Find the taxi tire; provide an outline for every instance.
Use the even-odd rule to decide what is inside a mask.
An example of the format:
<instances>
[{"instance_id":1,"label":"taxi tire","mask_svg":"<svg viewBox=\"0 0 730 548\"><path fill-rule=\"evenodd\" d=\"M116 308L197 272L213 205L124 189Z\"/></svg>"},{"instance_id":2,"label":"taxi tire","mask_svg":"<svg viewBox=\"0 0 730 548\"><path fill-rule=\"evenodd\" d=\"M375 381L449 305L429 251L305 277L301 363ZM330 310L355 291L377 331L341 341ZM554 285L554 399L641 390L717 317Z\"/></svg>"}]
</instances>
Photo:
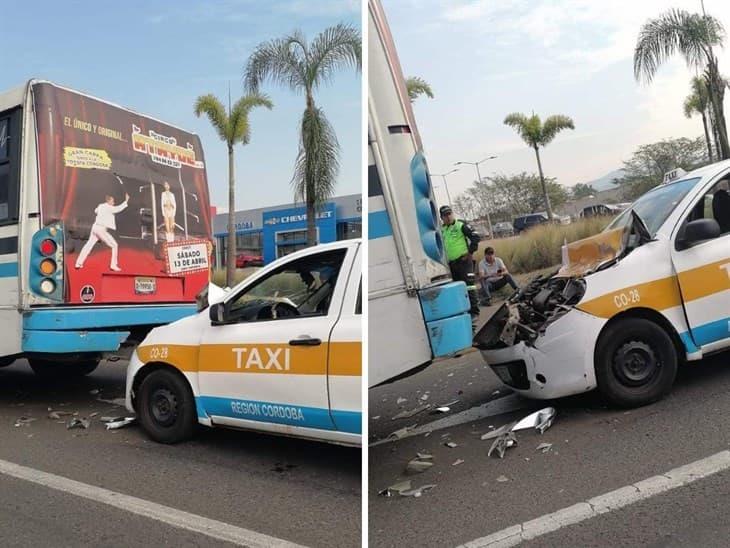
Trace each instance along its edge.
<instances>
[{"instance_id":1,"label":"taxi tire","mask_svg":"<svg viewBox=\"0 0 730 548\"><path fill-rule=\"evenodd\" d=\"M146 376L141 383L135 405L140 422L148 436L155 441L167 444L174 444L191 438L197 425L197 414L194 396L187 380L178 373L167 369L157 369ZM176 398L178 411L173 424L169 426L162 425L155 418L152 411L152 397L158 388L168 391Z\"/></svg>"},{"instance_id":2,"label":"taxi tire","mask_svg":"<svg viewBox=\"0 0 730 548\"><path fill-rule=\"evenodd\" d=\"M78 378L90 374L97 368L100 363L100 358L92 358L77 360L73 362L65 362L33 358L29 358L28 361L31 368L36 375L41 378L51 380L55 380L65 378Z\"/></svg>"},{"instance_id":3,"label":"taxi tire","mask_svg":"<svg viewBox=\"0 0 730 548\"><path fill-rule=\"evenodd\" d=\"M671 389L677 374L678 362L678 354L673 341L668 333L656 323L642 318L625 318L610 325L602 335L596 347L595 362L595 371L599 391L608 402L616 406L630 408L643 406L661 400ZM628 344L644 345L650 349L661 365L657 376L650 380L648 384L633 387L627 386L618 379L614 370L614 359L622 347Z\"/></svg>"}]
</instances>

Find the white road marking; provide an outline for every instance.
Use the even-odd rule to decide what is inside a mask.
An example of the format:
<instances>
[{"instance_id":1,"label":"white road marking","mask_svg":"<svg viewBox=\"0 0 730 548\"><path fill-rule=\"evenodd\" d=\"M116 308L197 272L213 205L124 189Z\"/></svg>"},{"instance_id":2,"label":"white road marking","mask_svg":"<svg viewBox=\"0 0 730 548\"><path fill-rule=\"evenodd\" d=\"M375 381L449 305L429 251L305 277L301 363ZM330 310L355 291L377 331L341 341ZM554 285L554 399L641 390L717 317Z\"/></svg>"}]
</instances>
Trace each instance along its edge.
<instances>
[{"instance_id":1,"label":"white road marking","mask_svg":"<svg viewBox=\"0 0 730 548\"><path fill-rule=\"evenodd\" d=\"M179 528L238 545L254 548L263 548L278 547L295 548L300 546L278 538L269 536L222 522L138 498L80 482L6 461L0 459L0 474L27 481L113 507Z\"/></svg>"},{"instance_id":2,"label":"white road marking","mask_svg":"<svg viewBox=\"0 0 730 548\"><path fill-rule=\"evenodd\" d=\"M494 416L510 413L522 409L529 409L543 407L543 402L527 399L513 393L507 396L495 399L478 406L435 420L429 423L418 426L399 438L384 438L368 445L372 447L418 435L475 421Z\"/></svg>"},{"instance_id":3,"label":"white road marking","mask_svg":"<svg viewBox=\"0 0 730 548\"><path fill-rule=\"evenodd\" d=\"M502 530L484 537L466 543L460 548L499 548L515 546L520 543L583 521L607 512L613 511L656 495L691 483L714 474L730 469L730 451L726 450L711 456L671 470L664 474L652 477L543 516Z\"/></svg>"}]
</instances>

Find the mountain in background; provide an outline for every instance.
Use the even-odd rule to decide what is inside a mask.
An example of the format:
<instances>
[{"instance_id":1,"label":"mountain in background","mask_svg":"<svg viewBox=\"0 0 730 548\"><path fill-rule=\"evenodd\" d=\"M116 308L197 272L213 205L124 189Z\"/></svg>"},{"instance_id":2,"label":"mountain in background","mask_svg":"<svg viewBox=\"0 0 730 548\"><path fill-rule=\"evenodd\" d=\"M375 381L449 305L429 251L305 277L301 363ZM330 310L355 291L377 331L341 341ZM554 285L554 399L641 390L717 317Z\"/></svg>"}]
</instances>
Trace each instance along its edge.
<instances>
[{"instance_id":1,"label":"mountain in background","mask_svg":"<svg viewBox=\"0 0 730 548\"><path fill-rule=\"evenodd\" d=\"M624 174L624 169L618 169L614 170L603 176L594 180L586 182L586 184L590 185L597 191L601 191L613 189L617 187L617 185L613 184L613 180L621 178Z\"/></svg>"}]
</instances>

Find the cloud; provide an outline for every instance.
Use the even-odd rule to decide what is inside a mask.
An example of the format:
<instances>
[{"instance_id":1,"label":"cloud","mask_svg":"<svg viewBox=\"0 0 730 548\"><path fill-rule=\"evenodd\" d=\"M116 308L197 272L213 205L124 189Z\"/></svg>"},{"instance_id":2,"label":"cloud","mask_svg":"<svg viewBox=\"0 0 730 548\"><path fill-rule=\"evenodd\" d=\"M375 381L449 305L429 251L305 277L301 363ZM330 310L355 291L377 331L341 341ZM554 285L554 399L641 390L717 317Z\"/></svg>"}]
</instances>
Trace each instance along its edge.
<instances>
[{"instance_id":1,"label":"cloud","mask_svg":"<svg viewBox=\"0 0 730 548\"><path fill-rule=\"evenodd\" d=\"M278 3L277 8L281 12L303 16L318 17L329 16L333 17L338 16L345 16L358 15L361 11L363 3L359 0L283 0Z\"/></svg>"}]
</instances>

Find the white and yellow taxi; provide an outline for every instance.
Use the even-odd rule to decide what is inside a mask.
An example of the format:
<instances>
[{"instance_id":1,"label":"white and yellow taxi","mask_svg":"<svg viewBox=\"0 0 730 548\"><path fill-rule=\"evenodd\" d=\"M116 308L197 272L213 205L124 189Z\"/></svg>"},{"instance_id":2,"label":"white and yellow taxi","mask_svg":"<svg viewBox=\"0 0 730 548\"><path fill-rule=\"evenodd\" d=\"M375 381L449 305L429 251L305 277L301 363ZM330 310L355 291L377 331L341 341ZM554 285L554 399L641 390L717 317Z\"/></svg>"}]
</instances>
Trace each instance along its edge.
<instances>
[{"instance_id":1,"label":"white and yellow taxi","mask_svg":"<svg viewBox=\"0 0 730 548\"><path fill-rule=\"evenodd\" d=\"M659 399L671 389L680 360L695 361L715 352L730 348L730 161L724 161L681 175L681 179L658 186L641 197L599 234L563 247L563 266L554 276L534 280L502 306L475 336L475 345L501 380L525 396L546 399L581 393L596 388L614 405L639 406Z\"/></svg>"},{"instance_id":2,"label":"white and yellow taxi","mask_svg":"<svg viewBox=\"0 0 730 548\"><path fill-rule=\"evenodd\" d=\"M127 370L126 403L128 409L135 412L143 428L152 439L169 444L191 437L197 424L243 428L349 445L359 445L361 441L361 294L362 251L360 240L348 240L304 249L281 258L257 272L218 298L209 297L210 304L195 315L152 330L136 350Z\"/></svg>"}]
</instances>

